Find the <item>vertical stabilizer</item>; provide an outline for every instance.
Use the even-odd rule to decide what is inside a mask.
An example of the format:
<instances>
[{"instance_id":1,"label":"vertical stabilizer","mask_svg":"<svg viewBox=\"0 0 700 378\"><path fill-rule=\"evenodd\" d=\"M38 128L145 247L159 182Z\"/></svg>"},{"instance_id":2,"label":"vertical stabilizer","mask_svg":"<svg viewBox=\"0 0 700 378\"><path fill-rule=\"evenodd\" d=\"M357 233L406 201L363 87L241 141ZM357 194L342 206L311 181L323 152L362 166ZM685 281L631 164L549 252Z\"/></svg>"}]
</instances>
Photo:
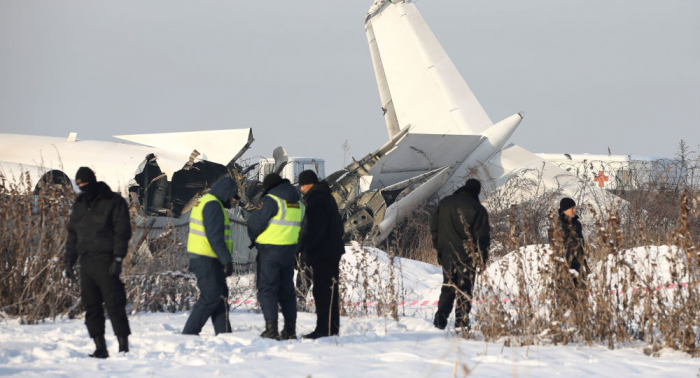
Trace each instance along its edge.
<instances>
[{"instance_id":1,"label":"vertical stabilizer","mask_svg":"<svg viewBox=\"0 0 700 378\"><path fill-rule=\"evenodd\" d=\"M388 130L390 135L409 124L415 125L412 132L428 134L479 134L493 124L412 2L396 0L376 0L366 18L366 31Z\"/></svg>"}]
</instances>

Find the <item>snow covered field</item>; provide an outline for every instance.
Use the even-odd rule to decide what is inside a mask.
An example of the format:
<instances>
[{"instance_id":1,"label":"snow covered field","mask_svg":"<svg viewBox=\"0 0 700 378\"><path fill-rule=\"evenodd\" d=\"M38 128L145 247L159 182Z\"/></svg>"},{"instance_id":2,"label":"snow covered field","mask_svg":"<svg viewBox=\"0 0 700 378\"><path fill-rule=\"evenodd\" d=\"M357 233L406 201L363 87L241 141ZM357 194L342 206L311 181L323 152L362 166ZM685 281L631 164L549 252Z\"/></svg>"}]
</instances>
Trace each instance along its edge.
<instances>
[{"instance_id":1,"label":"snow covered field","mask_svg":"<svg viewBox=\"0 0 700 378\"><path fill-rule=\"evenodd\" d=\"M208 324L200 337L180 335L188 313L139 313L131 315L131 352L125 355L116 355L117 343L107 323L107 340L111 355L106 361L86 357L95 349L81 319L49 322L38 325L20 325L19 321L0 318L0 375L55 377L60 376L85 377L105 376L154 377L210 376L273 377L354 377L359 376L382 377L447 377L456 376L487 377L520 376L524 377L581 376L625 377L630 376L661 377L694 377L700 374L700 359L669 349L662 350L657 357L646 356L641 347L610 350L603 346L590 347L570 344L566 346L537 345L514 348L504 347L503 343L485 343L477 333L465 340L448 331L439 331L432 326L433 303L438 299L442 277L438 267L410 260L397 259L405 303L398 322L388 318L357 314L341 318L341 336L332 338L278 342L259 338L264 326L262 315L244 305L230 313L233 333L214 337L212 326ZM347 248L345 267L378 271L381 277L387 277L389 259L382 251ZM493 281L502 282L504 295L512 291L508 261L514 257L509 254L486 270ZM299 313L297 331L299 335L312 331L315 324L315 314ZM369 290L378 296L385 291L386 282L372 282ZM349 294L352 300L366 298L358 284ZM538 248L528 247L524 259L532 261ZM648 251L642 249L637 254L649 262ZM660 255L668 254L668 249L660 248Z\"/></svg>"},{"instance_id":2,"label":"snow covered field","mask_svg":"<svg viewBox=\"0 0 700 378\"><path fill-rule=\"evenodd\" d=\"M81 320L65 320L33 326L21 326L14 322L3 321L0 327L0 375L55 377L69 376L74 377L120 376L139 377L193 377L216 376L261 377L407 377L452 377L456 369L457 376L464 376L467 369L472 372L470 377L490 377L597 376L618 378L632 376L659 377L695 377L700 371L700 361L680 352L663 350L658 358L646 356L640 349L623 349L611 351L603 347L555 346L539 346L507 348L500 344L461 339L434 328L428 319L404 317L398 322L377 318L341 319L341 337L312 340L278 342L258 337L263 328L262 315L235 310L231 315L233 333L214 337L212 327L208 324L200 337L179 335L188 314L138 314L130 317L132 329L131 352L125 355L116 355L116 340L109 329L107 338L111 356L107 361L87 357L94 347ZM298 330L307 333L313 329L315 318L310 314L300 312Z\"/></svg>"}]
</instances>

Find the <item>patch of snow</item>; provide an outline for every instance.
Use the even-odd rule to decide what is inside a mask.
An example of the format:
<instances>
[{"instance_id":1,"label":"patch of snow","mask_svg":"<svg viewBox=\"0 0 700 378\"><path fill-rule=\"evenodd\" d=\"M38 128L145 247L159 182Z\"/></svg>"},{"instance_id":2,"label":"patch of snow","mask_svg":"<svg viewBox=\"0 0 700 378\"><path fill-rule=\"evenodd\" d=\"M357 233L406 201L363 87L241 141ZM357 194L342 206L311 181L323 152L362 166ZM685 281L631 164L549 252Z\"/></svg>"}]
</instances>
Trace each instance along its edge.
<instances>
[{"instance_id":1,"label":"patch of snow","mask_svg":"<svg viewBox=\"0 0 700 378\"><path fill-rule=\"evenodd\" d=\"M669 350L660 351L657 358L648 357L640 350L626 348L612 351L602 347L558 346L537 346L506 348L499 344L458 338L445 331L436 330L429 319L403 317L397 322L375 317L341 318L341 336L310 340L278 342L259 338L264 326L262 315L238 309L230 314L233 333L214 336L212 326L207 323L200 337L180 335L188 313L138 314L130 317L132 331L130 353L117 354L117 343L108 321L107 343L111 357L105 361L86 357L94 348L82 320L61 320L30 326L23 326L6 322L0 323L0 375L55 377L194 377L218 375L244 377L274 377L287 376L340 377L453 376L456 367L458 376L462 376L465 368L471 372L470 377L498 377L515 375L523 377L572 376L598 376L602 377L639 376L652 377L695 376L700 369L700 360L690 358L685 354ZM315 318L314 314L299 313L298 333L310 332L314 328Z\"/></svg>"}]
</instances>

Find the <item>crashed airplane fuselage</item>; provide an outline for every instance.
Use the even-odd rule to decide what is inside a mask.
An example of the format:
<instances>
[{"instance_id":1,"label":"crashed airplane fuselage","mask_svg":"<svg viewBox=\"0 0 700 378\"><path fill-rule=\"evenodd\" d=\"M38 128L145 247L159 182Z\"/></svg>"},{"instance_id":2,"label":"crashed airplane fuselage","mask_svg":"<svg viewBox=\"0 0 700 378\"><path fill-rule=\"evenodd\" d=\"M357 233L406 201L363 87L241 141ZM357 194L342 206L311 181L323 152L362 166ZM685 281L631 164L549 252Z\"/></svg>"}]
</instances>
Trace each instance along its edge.
<instances>
[{"instance_id":1,"label":"crashed airplane fuselage","mask_svg":"<svg viewBox=\"0 0 700 378\"><path fill-rule=\"evenodd\" d=\"M54 137L8 134L0 134L0 172L8 181L13 179L27 181L37 190L38 184L46 181L45 176L60 177L64 184L75 187L72 179L80 165L91 167L96 173L98 179L105 182L114 190L138 199L143 211L149 214L179 216L192 197L206 189L217 179L238 169L235 162L250 146L253 141L251 129L242 129L119 136L117 137L141 144L80 140L72 133L67 139Z\"/></svg>"}]
</instances>

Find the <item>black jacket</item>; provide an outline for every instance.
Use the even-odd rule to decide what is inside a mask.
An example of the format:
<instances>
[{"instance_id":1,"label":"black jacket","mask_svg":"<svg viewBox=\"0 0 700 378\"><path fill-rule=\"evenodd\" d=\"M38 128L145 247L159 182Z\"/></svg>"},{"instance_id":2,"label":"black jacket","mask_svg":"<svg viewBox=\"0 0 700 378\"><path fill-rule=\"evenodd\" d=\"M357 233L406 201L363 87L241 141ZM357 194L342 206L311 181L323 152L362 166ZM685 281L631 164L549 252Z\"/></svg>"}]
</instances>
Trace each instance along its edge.
<instances>
[{"instance_id":1,"label":"black jacket","mask_svg":"<svg viewBox=\"0 0 700 378\"><path fill-rule=\"evenodd\" d=\"M268 226L270 219L276 215L279 209L276 201L266 195L261 199L261 207L250 215L248 222L248 234L251 240L255 241L258 236L263 233ZM298 191L288 180L284 179L280 184L270 189L269 194L276 196L290 203L296 203L300 201L300 196Z\"/></svg>"},{"instance_id":2,"label":"black jacket","mask_svg":"<svg viewBox=\"0 0 700 378\"><path fill-rule=\"evenodd\" d=\"M132 233L129 212L126 202L119 194L114 192L103 182L97 182L97 194L92 199L83 194L78 195L72 209L68 226L68 236L66 244L65 262L70 265L74 264L79 255L108 253L118 257L125 257L128 250L128 243Z\"/></svg>"},{"instance_id":3,"label":"black jacket","mask_svg":"<svg viewBox=\"0 0 700 378\"><path fill-rule=\"evenodd\" d=\"M559 211L559 220L561 229L563 233L563 242L566 249L566 259L569 264L569 268L580 272L581 265L585 264L587 269L587 263L584 258L584 246L585 242L582 232L582 226L577 215L572 218L570 218Z\"/></svg>"},{"instance_id":4,"label":"black jacket","mask_svg":"<svg viewBox=\"0 0 700 378\"><path fill-rule=\"evenodd\" d=\"M225 178L216 182L208 192L216 197L219 201L211 201L206 204L202 210L202 214L206 237L220 262L224 265L232 261L231 253L228 250L225 240L225 224L224 213L221 209L221 204L226 204L232 197L238 193L238 187L232 179ZM190 254L190 258L207 258L207 256L194 254Z\"/></svg>"},{"instance_id":5,"label":"black jacket","mask_svg":"<svg viewBox=\"0 0 700 378\"><path fill-rule=\"evenodd\" d=\"M298 248L303 263L310 266L320 263L337 261L345 251L343 239L344 233L343 223L338 210L337 204L331 193L330 187L324 180L313 186L304 197L306 204L306 215L302 223Z\"/></svg>"},{"instance_id":6,"label":"black jacket","mask_svg":"<svg viewBox=\"0 0 700 378\"><path fill-rule=\"evenodd\" d=\"M487 211L481 204L476 196L468 193L463 186L453 194L442 199L439 203L438 208L431 220L431 231L433 244L438 252L438 263L448 271L463 263L474 268L476 262L472 258L472 253L465 250L464 243L471 238L474 247L479 251L484 264L488 258L488 249L490 245L490 228Z\"/></svg>"}]
</instances>

